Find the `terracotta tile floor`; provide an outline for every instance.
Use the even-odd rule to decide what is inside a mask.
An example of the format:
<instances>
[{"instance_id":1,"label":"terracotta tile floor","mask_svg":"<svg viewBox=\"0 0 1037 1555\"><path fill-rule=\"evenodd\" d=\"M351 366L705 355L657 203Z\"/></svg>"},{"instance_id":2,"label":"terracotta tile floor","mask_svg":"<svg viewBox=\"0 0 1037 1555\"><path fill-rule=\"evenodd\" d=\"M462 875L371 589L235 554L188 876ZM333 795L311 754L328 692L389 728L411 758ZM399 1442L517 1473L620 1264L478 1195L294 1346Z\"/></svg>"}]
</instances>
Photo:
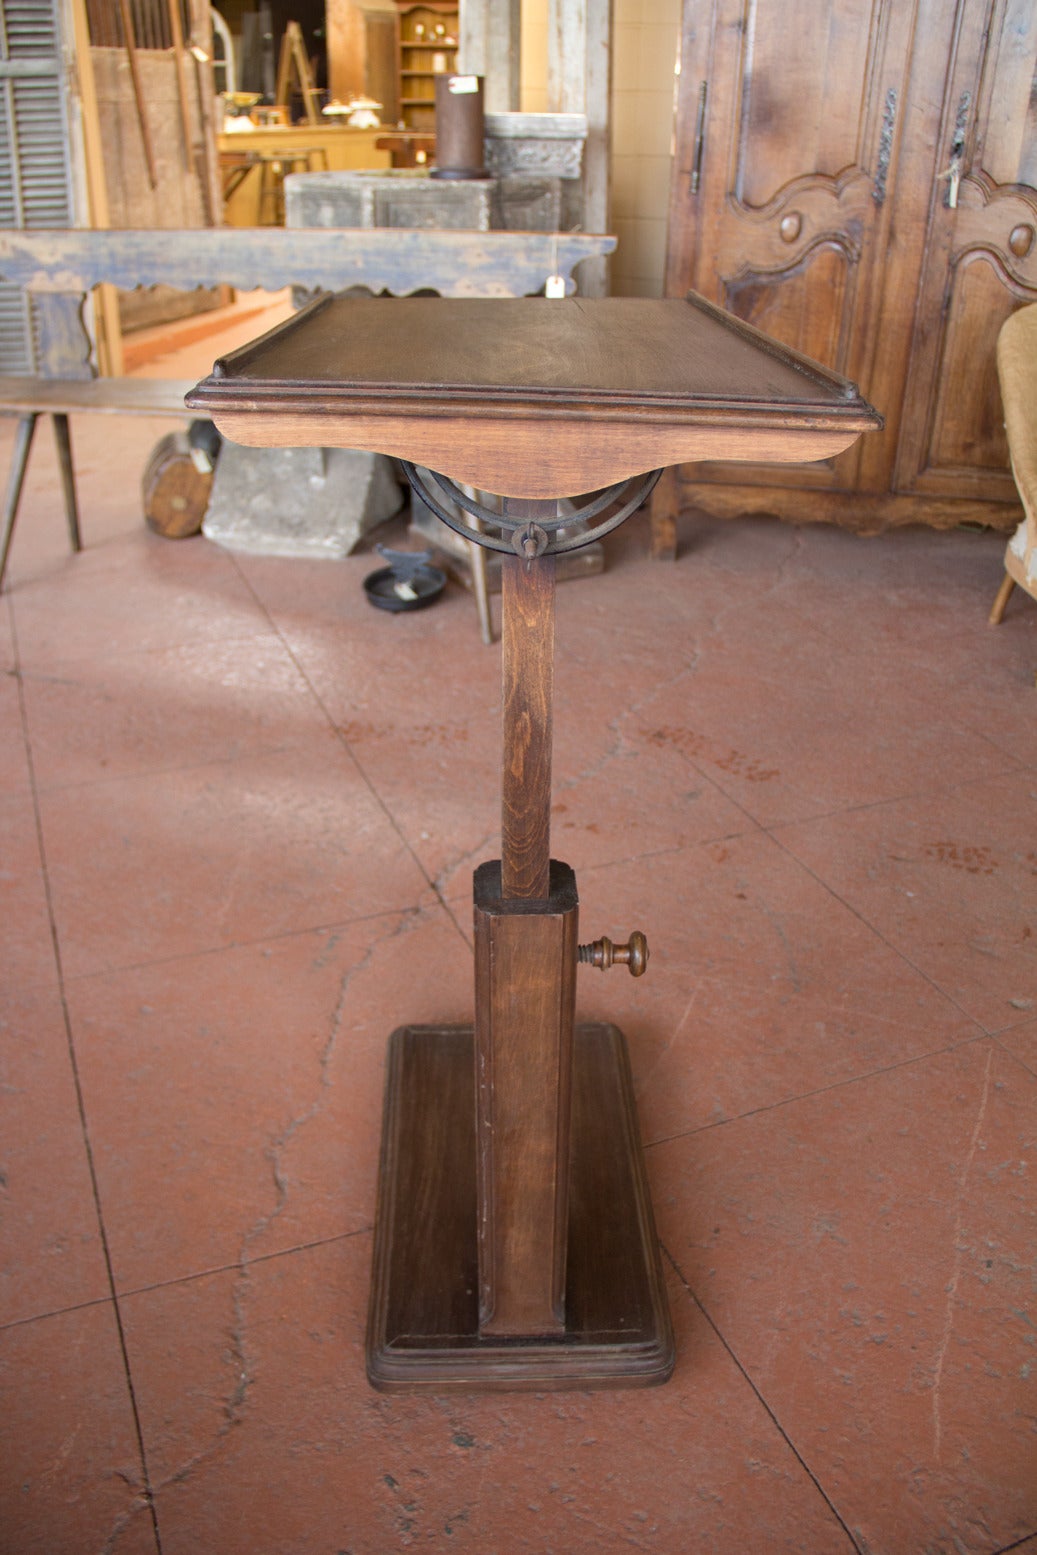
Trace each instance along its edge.
<instances>
[{"instance_id":1,"label":"terracotta tile floor","mask_svg":"<svg viewBox=\"0 0 1037 1555\"><path fill-rule=\"evenodd\" d=\"M1037 1062L1037 606L1017 594L1000 629L986 626L1004 542L987 534L907 532L878 538L686 517L676 566L646 561L643 517L610 541L607 572L559 591L555 850L579 870L585 937L644 927L654 950L646 979L581 971L581 1013L617 1020L629 1039L679 1351L673 1381L651 1391L399 1399L369 1390L362 1355L385 1039L399 1023L467 1019L471 1008L470 869L495 850L499 650L480 646L472 601L458 589L409 619L372 612L359 589L371 555L332 565L258 561L148 535L140 519L139 473L165 423L73 422L87 551L68 557L49 429L40 428L0 619L1 961L0 1550L54 1555L379 1555L407 1549L498 1555L611 1551L970 1555L1037 1548L1037 1305L1034 1284ZM207 365L204 347L144 370L186 375Z\"/></svg>"}]
</instances>

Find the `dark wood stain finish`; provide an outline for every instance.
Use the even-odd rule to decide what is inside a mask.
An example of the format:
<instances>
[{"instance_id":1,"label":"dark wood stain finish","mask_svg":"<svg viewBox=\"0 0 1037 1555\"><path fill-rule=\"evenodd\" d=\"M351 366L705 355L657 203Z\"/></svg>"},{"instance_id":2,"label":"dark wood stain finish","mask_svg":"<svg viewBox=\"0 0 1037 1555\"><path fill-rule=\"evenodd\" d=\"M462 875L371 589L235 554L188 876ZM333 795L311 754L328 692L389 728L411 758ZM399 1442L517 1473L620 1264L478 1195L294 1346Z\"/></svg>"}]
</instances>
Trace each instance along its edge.
<instances>
[{"instance_id":1,"label":"dark wood stain finish","mask_svg":"<svg viewBox=\"0 0 1037 1555\"><path fill-rule=\"evenodd\" d=\"M539 500L575 494L682 460L712 456L817 459L838 452L881 421L850 383L692 294L686 299L398 299L324 298L266 337L221 360L187 402L211 417L229 438L252 445L356 446L412 460L484 490Z\"/></svg>"},{"instance_id":2,"label":"dark wood stain finish","mask_svg":"<svg viewBox=\"0 0 1037 1555\"><path fill-rule=\"evenodd\" d=\"M531 554L506 558L503 569L503 753L501 858L475 874L475 1025L471 1028L402 1027L391 1039L367 1354L370 1379L378 1387L432 1389L630 1386L665 1380L673 1366L673 1344L641 1154L625 1042L616 1027L574 1024L578 903L573 871L549 858L555 562L537 551L530 531ZM327 299L221 363L188 399L232 437L261 445L340 444L398 455L503 497L535 525L538 500L585 492L687 457L760 455L787 460L836 453L880 421L853 385L693 296L678 302L629 299L488 301Z\"/></svg>"},{"instance_id":3,"label":"dark wood stain finish","mask_svg":"<svg viewBox=\"0 0 1037 1555\"><path fill-rule=\"evenodd\" d=\"M485 1334L531 1336L565 1332L565 1268L568 1210L571 1081L578 933L578 904L575 877L569 867L555 862L541 901L504 895L501 865L495 861L480 866L475 875L476 1044L480 1302L480 1323Z\"/></svg>"},{"instance_id":4,"label":"dark wood stain finish","mask_svg":"<svg viewBox=\"0 0 1037 1555\"><path fill-rule=\"evenodd\" d=\"M544 556L528 562L505 556L502 567L502 894L507 898L543 899L548 895L550 850L549 829L551 787L555 602L555 557Z\"/></svg>"},{"instance_id":5,"label":"dark wood stain finish","mask_svg":"<svg viewBox=\"0 0 1037 1555\"><path fill-rule=\"evenodd\" d=\"M572 1160L564 1330L553 1337L506 1338L479 1329L476 1221L473 1034L470 1027L405 1027L392 1034L390 1048L368 1336L368 1375L375 1386L389 1391L534 1390L639 1386L665 1381L673 1370L674 1349L655 1230L641 1155L629 1067L623 1035L612 1025L584 1024L575 1028Z\"/></svg>"}]
</instances>

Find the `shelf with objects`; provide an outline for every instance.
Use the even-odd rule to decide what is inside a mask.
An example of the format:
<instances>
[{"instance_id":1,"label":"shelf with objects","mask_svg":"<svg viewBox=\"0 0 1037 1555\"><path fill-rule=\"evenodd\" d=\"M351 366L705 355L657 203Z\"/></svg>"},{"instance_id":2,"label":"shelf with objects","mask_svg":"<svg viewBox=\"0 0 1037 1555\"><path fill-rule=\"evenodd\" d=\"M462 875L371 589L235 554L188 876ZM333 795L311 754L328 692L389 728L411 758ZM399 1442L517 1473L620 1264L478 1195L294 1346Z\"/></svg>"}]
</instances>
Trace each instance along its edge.
<instances>
[{"instance_id":1,"label":"shelf with objects","mask_svg":"<svg viewBox=\"0 0 1037 1555\"><path fill-rule=\"evenodd\" d=\"M627 1044L616 1025L575 1020L577 969L582 964L644 972L649 951L642 935L579 943L577 876L550 852L556 558L613 530L644 502L662 465L713 458L829 459L882 421L852 385L690 293L685 300L543 298L479 299L324 297L277 330L222 360L187 400L230 438L260 446L356 446L402 459L412 484L444 522L503 558L501 857L482 863L474 874L474 1021L462 1026L406 1025L390 1037L367 1347L368 1376L379 1389L429 1391L631 1387L665 1382L674 1365L674 1345L642 1153Z\"/></svg>"},{"instance_id":2,"label":"shelf with objects","mask_svg":"<svg viewBox=\"0 0 1037 1555\"><path fill-rule=\"evenodd\" d=\"M433 4L403 6L400 11L399 50L399 81L401 118L405 128L430 133L435 130L435 79L437 75L453 73L456 65L458 42L459 13L456 5Z\"/></svg>"}]
</instances>

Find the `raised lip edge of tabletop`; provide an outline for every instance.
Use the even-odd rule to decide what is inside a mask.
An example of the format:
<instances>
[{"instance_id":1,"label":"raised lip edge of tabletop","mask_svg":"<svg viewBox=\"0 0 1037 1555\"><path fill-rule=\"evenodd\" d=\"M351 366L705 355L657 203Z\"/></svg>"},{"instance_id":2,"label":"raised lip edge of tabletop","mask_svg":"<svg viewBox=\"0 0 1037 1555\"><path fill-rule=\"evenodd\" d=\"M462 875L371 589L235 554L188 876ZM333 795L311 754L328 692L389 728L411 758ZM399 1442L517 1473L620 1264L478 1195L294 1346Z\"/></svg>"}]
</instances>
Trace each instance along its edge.
<instances>
[{"instance_id":1,"label":"raised lip edge of tabletop","mask_svg":"<svg viewBox=\"0 0 1037 1555\"><path fill-rule=\"evenodd\" d=\"M296 328L335 301L337 294L321 294L292 317L215 361L212 372L198 383L187 397L188 407L231 415L290 410L302 414L391 416L420 407L422 415L492 420L514 416L526 419L648 420L684 426L703 420L745 418L740 424L782 426L792 417L802 427L879 430L885 419L863 398L856 384L791 347L784 345L693 291L682 299L776 359L792 365L812 383L828 387L837 397L788 401L783 404L737 396L700 396L692 403L677 391L618 392L611 389L491 386L477 392L473 385L428 382L406 385L344 379L314 382L242 377L241 370L274 337ZM423 299L437 300L554 305L552 300L534 297L506 299ZM636 303L651 299L622 299Z\"/></svg>"}]
</instances>

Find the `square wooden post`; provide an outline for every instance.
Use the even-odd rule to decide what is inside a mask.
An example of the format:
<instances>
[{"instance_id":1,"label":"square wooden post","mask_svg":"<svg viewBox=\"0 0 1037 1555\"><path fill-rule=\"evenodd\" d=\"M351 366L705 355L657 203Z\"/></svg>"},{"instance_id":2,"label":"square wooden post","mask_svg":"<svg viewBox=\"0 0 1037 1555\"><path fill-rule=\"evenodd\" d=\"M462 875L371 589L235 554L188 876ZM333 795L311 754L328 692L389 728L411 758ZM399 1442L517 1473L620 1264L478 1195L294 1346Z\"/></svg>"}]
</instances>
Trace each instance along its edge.
<instances>
[{"instance_id":1,"label":"square wooden post","mask_svg":"<svg viewBox=\"0 0 1037 1555\"><path fill-rule=\"evenodd\" d=\"M549 862L555 581L554 556L529 559L505 558L502 577L502 858L480 868L475 875L475 1037L477 1072L477 1164L480 1332L494 1336L539 1336L564 1333L572 1058L578 911L575 878L567 867Z\"/></svg>"},{"instance_id":2,"label":"square wooden post","mask_svg":"<svg viewBox=\"0 0 1037 1555\"><path fill-rule=\"evenodd\" d=\"M566 865L552 865L550 894L541 902L501 896L499 862L482 865L475 877L475 1031L477 1078L477 1150L479 1321L482 1334L513 1337L564 1334L573 1030L577 953L577 899L575 877Z\"/></svg>"}]
</instances>

